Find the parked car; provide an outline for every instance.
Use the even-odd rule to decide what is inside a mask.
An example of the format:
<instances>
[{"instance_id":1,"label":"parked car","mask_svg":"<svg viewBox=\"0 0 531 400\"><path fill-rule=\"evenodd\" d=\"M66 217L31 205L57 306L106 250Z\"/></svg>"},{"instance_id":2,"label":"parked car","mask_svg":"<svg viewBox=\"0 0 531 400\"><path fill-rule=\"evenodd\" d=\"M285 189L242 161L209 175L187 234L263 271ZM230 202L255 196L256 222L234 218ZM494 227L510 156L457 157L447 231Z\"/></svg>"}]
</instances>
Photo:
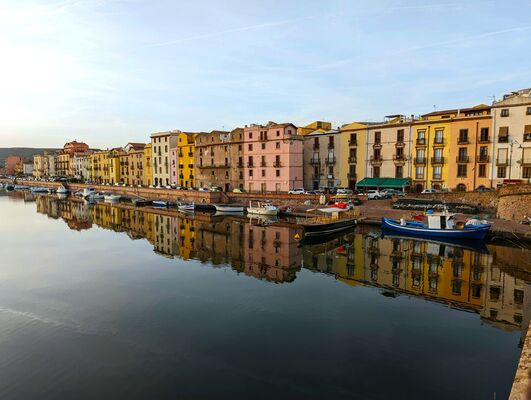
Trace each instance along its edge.
<instances>
[{"instance_id":1,"label":"parked car","mask_svg":"<svg viewBox=\"0 0 531 400\"><path fill-rule=\"evenodd\" d=\"M425 194L437 193L437 190L435 189L425 189L420 193Z\"/></svg>"},{"instance_id":2,"label":"parked car","mask_svg":"<svg viewBox=\"0 0 531 400\"><path fill-rule=\"evenodd\" d=\"M197 189L199 190L197 191L204 192L209 192L209 189L207 188L202 187Z\"/></svg>"},{"instance_id":3,"label":"parked car","mask_svg":"<svg viewBox=\"0 0 531 400\"><path fill-rule=\"evenodd\" d=\"M386 196L392 197L393 196L400 197L404 197L405 195L405 193L404 192L393 189L384 189L382 192L386 194Z\"/></svg>"},{"instance_id":4,"label":"parked car","mask_svg":"<svg viewBox=\"0 0 531 400\"><path fill-rule=\"evenodd\" d=\"M214 186L210 187L210 192L222 192L222 188L217 186Z\"/></svg>"},{"instance_id":5,"label":"parked car","mask_svg":"<svg viewBox=\"0 0 531 400\"><path fill-rule=\"evenodd\" d=\"M288 191L288 194L305 194L305 190L302 188L296 188L298 189L293 189Z\"/></svg>"},{"instance_id":6,"label":"parked car","mask_svg":"<svg viewBox=\"0 0 531 400\"><path fill-rule=\"evenodd\" d=\"M386 197L383 193L377 190L368 190L367 193L368 200L375 200L382 199Z\"/></svg>"},{"instance_id":7,"label":"parked car","mask_svg":"<svg viewBox=\"0 0 531 400\"><path fill-rule=\"evenodd\" d=\"M486 187L482 186L484 187L479 187L474 190L476 192L483 192L492 191L496 189Z\"/></svg>"},{"instance_id":8,"label":"parked car","mask_svg":"<svg viewBox=\"0 0 531 400\"><path fill-rule=\"evenodd\" d=\"M244 191L243 189L239 188L235 188L231 191L234 193L243 193Z\"/></svg>"}]
</instances>

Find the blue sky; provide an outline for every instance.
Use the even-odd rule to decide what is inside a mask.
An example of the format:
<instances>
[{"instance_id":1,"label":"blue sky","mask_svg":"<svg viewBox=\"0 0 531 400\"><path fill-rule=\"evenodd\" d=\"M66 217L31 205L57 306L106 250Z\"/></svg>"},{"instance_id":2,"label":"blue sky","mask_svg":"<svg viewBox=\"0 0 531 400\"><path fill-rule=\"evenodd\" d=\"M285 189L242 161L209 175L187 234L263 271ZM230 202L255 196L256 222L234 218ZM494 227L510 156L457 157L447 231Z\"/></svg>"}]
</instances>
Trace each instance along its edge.
<instances>
[{"instance_id":1,"label":"blue sky","mask_svg":"<svg viewBox=\"0 0 531 400\"><path fill-rule=\"evenodd\" d=\"M528 0L412 1L387 0L383 1L245 1L67 0L52 1L0 0L0 146L61 146L66 140L83 140L96 148L123 145L129 141L147 141L151 132L174 129L198 131L235 127L254 122L289 121L301 126L317 119L330 121L335 125L354 121L381 120L387 114L419 114L440 109L487 103L509 91L531 86L531 4Z\"/></svg>"}]
</instances>

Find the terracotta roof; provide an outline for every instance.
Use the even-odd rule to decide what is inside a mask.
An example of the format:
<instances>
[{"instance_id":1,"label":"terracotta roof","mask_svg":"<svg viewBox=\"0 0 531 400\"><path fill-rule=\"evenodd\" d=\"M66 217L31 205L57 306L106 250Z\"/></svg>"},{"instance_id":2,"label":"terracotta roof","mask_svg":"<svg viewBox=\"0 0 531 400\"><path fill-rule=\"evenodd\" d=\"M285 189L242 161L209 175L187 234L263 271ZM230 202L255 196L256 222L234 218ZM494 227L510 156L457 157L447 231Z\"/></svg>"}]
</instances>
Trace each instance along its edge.
<instances>
[{"instance_id":1,"label":"terracotta roof","mask_svg":"<svg viewBox=\"0 0 531 400\"><path fill-rule=\"evenodd\" d=\"M486 110L491 108L491 106L483 104L482 104L472 107L459 109L455 109L436 111L422 115L422 117L430 116L434 116L448 114L453 114L453 113L457 114L457 112L464 113L474 111L482 110Z\"/></svg>"}]
</instances>

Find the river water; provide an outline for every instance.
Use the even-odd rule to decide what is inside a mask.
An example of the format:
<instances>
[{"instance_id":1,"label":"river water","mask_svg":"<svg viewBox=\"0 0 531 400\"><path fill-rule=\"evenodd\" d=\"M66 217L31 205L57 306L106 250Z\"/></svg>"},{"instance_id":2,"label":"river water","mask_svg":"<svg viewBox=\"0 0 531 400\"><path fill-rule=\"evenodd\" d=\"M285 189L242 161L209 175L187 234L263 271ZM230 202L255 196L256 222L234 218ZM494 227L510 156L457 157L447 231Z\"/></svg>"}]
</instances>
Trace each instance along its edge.
<instances>
[{"instance_id":1,"label":"river water","mask_svg":"<svg viewBox=\"0 0 531 400\"><path fill-rule=\"evenodd\" d=\"M465 247L393 237L381 237L379 230L363 228L325 243L305 246L296 241L297 227L285 222L265 227L239 217L222 217L205 214L185 218L174 212L100 204L90 205L79 200L1 191L0 196L0 398L5 399L225 399L504 399L510 390L531 310L530 251L498 245Z\"/></svg>"}]
</instances>

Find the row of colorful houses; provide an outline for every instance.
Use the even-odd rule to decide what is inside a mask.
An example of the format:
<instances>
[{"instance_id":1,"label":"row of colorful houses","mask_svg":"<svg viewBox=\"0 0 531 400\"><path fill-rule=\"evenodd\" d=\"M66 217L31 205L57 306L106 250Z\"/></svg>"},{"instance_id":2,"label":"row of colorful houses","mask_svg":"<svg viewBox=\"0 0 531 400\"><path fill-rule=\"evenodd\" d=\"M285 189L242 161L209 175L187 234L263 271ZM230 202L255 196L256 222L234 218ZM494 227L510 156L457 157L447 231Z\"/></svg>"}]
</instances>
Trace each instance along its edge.
<instances>
[{"instance_id":1,"label":"row of colorful houses","mask_svg":"<svg viewBox=\"0 0 531 400\"><path fill-rule=\"evenodd\" d=\"M321 189L326 187L375 188L391 187L406 188L419 192L427 188L461 190L496 187L506 183L529 182L531 175L531 88L510 93L491 105L483 104L468 108L436 111L419 116L389 115L384 122L355 122L333 129L330 122L317 121L303 127L288 123L251 124L230 131L186 132L175 130L151 134L149 143L129 143L123 147L104 150L91 150L85 143L69 142L59 154L43 154L34 157L34 175L40 178L50 176L72 176L95 183L152 186L174 186L199 188L220 187L227 192L239 187L250 192L285 192L294 188Z\"/></svg>"}]
</instances>

